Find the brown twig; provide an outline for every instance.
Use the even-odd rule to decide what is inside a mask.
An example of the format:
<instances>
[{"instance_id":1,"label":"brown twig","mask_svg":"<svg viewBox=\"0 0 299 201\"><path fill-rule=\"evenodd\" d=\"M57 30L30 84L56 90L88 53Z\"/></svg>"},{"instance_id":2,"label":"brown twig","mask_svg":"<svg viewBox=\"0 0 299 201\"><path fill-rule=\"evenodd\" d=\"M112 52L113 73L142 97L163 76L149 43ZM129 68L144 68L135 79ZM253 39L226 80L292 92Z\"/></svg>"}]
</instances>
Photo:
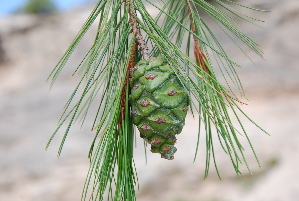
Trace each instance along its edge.
<instances>
[{"instance_id":1,"label":"brown twig","mask_svg":"<svg viewBox=\"0 0 299 201\"><path fill-rule=\"evenodd\" d=\"M142 52L143 59L147 60L147 62L150 58L149 49L145 41L144 40L142 35L139 29L138 23L136 17L136 13L132 2L130 1L132 0L124 0L128 6L129 8L129 15L130 15L129 19L129 23L131 23L132 27L132 31L135 35L136 37L136 41L140 48L141 54Z\"/></svg>"},{"instance_id":2,"label":"brown twig","mask_svg":"<svg viewBox=\"0 0 299 201\"><path fill-rule=\"evenodd\" d=\"M211 73L206 63L207 62L207 58L206 56L200 47L200 44L198 38L194 35L193 34L194 44L194 54L196 58L197 63L203 70L209 74L211 74ZM187 11L189 15L190 19L191 29L194 34L197 34L196 28L195 27L193 15L191 9L190 0L186 0ZM226 94L224 95L222 95L226 100L230 102L225 96L226 95L227 96L233 100L240 103L240 104L249 105L235 98L223 91L223 94ZM215 90L217 91L216 88Z\"/></svg>"},{"instance_id":3,"label":"brown twig","mask_svg":"<svg viewBox=\"0 0 299 201\"><path fill-rule=\"evenodd\" d=\"M119 121L119 126L122 126L122 121L123 121L125 117L126 97L126 93L128 85L130 78L130 69L134 67L135 65L135 56L137 48L137 44L140 48L141 53L143 57L143 59L144 59L148 61L150 57L149 50L149 49L144 40L139 29L138 22L137 22L135 10L133 4L130 0L123 0L127 5L129 9L129 22L132 26L132 28L131 32L134 33L135 41L131 52L126 73L126 77L122 90L120 106L121 107Z\"/></svg>"},{"instance_id":4,"label":"brown twig","mask_svg":"<svg viewBox=\"0 0 299 201\"><path fill-rule=\"evenodd\" d=\"M133 47L130 54L130 58L129 60L127 69L126 74L126 78L124 82L124 85L122 89L121 100L120 105L121 109L120 111L119 126L123 125L122 124L123 119L124 121L125 116L126 98L126 93L130 78L130 69L134 67L135 65L135 56L137 47L137 43L134 43Z\"/></svg>"},{"instance_id":5,"label":"brown twig","mask_svg":"<svg viewBox=\"0 0 299 201\"><path fill-rule=\"evenodd\" d=\"M206 56L200 47L200 44L197 37L194 35L193 34L194 44L194 54L196 58L197 64L206 72L210 74L210 71L206 64L207 60L207 58ZM196 28L195 27L193 15L191 9L190 3L189 0L186 0L187 11L189 15L190 19L191 29L194 34L197 34Z\"/></svg>"}]
</instances>

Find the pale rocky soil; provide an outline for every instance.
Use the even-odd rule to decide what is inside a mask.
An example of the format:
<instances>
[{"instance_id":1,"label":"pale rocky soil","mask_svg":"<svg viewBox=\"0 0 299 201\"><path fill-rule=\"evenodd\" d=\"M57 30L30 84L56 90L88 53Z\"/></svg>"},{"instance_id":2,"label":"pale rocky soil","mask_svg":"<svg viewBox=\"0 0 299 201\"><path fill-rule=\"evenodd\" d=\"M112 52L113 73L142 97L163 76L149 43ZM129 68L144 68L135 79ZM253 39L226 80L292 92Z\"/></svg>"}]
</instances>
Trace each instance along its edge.
<instances>
[{"instance_id":1,"label":"pale rocky soil","mask_svg":"<svg viewBox=\"0 0 299 201\"><path fill-rule=\"evenodd\" d=\"M299 45L298 39L299 27L299 2L295 0L282 1L274 0L256 1L251 4L260 8L273 10L273 13L253 14L257 17L266 19L265 29L247 25L240 28L259 43L265 54L263 59L253 56L254 65L232 48L231 54L243 64L244 68L239 70L240 76L245 88L249 105L242 108L272 136L267 136L249 122L245 123L250 137L262 164L262 169L259 168L244 138L246 156L254 174L250 175L244 166L244 181L240 182L237 178L228 157L222 151L220 147L216 147L216 156L222 179L218 179L215 171L212 166L208 179L203 179L205 156L204 139L202 139L198 160L193 164L193 158L196 141L196 121L189 115L183 132L179 137L177 145L178 150L174 161L161 160L157 154L149 154L146 166L144 157L142 142L139 138L135 156L139 176L140 188L138 195L138 201L217 201L299 201L299 103L299 69L298 65ZM13 16L0 18L0 33L6 58L0 65L0 201L70 201L79 200L88 168L87 154L93 135L87 125L80 130L78 126L74 126L68 138L61 158L57 159L56 154L61 136L56 137L48 152L44 150L47 141L54 130L62 109L77 81L77 77L71 76L73 70L91 45L96 29L96 25L91 29L70 61L68 68L49 92L49 85L45 81L49 73L66 49L90 12L90 6L55 16L39 18L27 16ZM226 47L230 48L231 42L223 41Z\"/></svg>"}]
</instances>

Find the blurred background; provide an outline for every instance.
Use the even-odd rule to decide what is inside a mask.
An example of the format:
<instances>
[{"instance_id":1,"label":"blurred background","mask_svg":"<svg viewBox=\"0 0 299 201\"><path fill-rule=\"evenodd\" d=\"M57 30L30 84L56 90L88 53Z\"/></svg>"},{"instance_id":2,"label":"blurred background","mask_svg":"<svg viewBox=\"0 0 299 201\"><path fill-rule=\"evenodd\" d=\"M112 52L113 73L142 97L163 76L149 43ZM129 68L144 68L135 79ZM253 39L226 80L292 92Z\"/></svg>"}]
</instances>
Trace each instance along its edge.
<instances>
[{"instance_id":1,"label":"blurred background","mask_svg":"<svg viewBox=\"0 0 299 201\"><path fill-rule=\"evenodd\" d=\"M38 0L14 0L6 1L0 0L0 201L69 201L80 200L83 187L89 164L87 156L93 135L88 124L80 129L80 126L73 126L67 140L61 157L57 159L56 155L62 135L55 138L49 150L45 152L45 145L55 129L63 108L78 80L72 73L91 45L97 29L96 24L89 31L67 65L63 73L51 90L49 84L45 80L87 18L93 7L95 1L87 0L43 0L44 4L37 5ZM250 149L246 144L246 139L242 139L246 149L245 153L253 174L252 176L242 166L244 176L242 183L236 176L228 156L224 154L220 147L216 147L216 157L222 178L221 182L212 166L208 178L204 181L205 154L204 139L200 145L200 151L197 161L192 163L196 145L196 120L189 115L183 133L179 135L177 145L178 151L173 161L161 160L158 154L148 154L146 164L142 142L139 138L135 152L135 160L139 178L140 188L137 194L137 200L142 201L293 201L299 200L299 49L299 0L238 1L257 8L271 10L271 13L263 13L246 10L247 14L268 21L261 24L264 28L242 23L240 29L258 42L264 53L264 58L257 57L245 49L252 58L253 62L244 57L237 48L233 48L232 42L223 37L222 42L225 48L230 50L230 55L244 66L238 72L243 83L248 100L243 100L249 104L241 108L272 136L267 136L249 122L244 122L263 168L259 168Z\"/></svg>"}]
</instances>

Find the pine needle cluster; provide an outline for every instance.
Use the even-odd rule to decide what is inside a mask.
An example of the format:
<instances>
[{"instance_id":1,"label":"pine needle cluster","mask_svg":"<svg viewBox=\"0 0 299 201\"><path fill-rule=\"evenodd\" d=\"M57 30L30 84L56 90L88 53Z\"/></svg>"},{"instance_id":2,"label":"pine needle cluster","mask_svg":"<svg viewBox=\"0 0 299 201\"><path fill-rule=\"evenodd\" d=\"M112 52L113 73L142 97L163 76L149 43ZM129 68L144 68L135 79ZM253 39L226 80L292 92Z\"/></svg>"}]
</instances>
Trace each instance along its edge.
<instances>
[{"instance_id":1,"label":"pine needle cluster","mask_svg":"<svg viewBox=\"0 0 299 201\"><path fill-rule=\"evenodd\" d=\"M80 74L81 79L67 102L63 113L56 130L49 141L47 149L54 137L63 125L68 124L57 154L60 155L71 126L77 121L83 124L92 104L97 104L97 109L92 128L96 133L88 155L91 163L82 195L82 200L103 200L107 195L110 200L135 200L135 190L138 185L133 156L133 146L135 136L130 107L129 71L139 60L163 55L171 65L180 82L191 95L191 111L193 115L199 115L199 124L198 133L194 132L194 136L198 138L198 146L201 134L205 134L206 146L206 162L205 177L208 176L210 165L212 160L219 176L214 150L214 141L219 140L224 152L229 155L236 173L240 177L240 164L245 164L250 172L244 153L244 149L239 140L240 133L246 137L259 164L258 159L245 129L239 116L243 115L258 127L262 129L242 111L241 105L246 103L241 102L236 94L232 92L231 86L235 85L239 91L240 97L244 96L244 92L236 70L241 66L230 58L220 43L209 24L203 16L209 17L223 30L224 34L239 41L231 41L237 44L241 42L252 49L257 54L262 56L262 52L256 43L238 29L239 19L252 23L259 20L238 11L238 7L248 8L255 12L268 12L246 6L230 0L215 0L211 1L201 0L159 0L154 2L150 0L100 0L68 49L50 75L51 85L55 82L71 55L77 47L83 37L95 20L99 20L98 31L92 46L82 61L74 72ZM226 86L221 85L214 71L219 71L226 82ZM149 11L148 6L160 11L154 19ZM199 150L197 145L194 161ZM237 119L237 123L231 119Z\"/></svg>"}]
</instances>

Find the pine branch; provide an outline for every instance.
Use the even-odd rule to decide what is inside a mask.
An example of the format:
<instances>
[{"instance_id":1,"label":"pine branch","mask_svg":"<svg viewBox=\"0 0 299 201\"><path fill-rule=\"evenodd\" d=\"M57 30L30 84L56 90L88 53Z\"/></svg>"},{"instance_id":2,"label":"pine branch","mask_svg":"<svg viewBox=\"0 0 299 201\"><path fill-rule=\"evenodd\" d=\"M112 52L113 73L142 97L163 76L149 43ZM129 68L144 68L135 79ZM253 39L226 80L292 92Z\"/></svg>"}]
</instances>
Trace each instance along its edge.
<instances>
[{"instance_id":1,"label":"pine branch","mask_svg":"<svg viewBox=\"0 0 299 201\"><path fill-rule=\"evenodd\" d=\"M57 154L60 155L71 126L78 120L82 126L92 105L96 104L97 109L92 128L96 133L89 152L90 166L81 200L103 200L106 191L110 200L135 200L135 188L138 184L136 172L134 165L133 149L134 135L133 123L137 126L141 135L151 146L153 153L160 153L162 158L172 160L176 149L173 145L176 140L174 136L179 133L182 128L189 102L193 116L197 112L202 130L199 126L198 139L194 159L200 150L199 142L201 133L205 131L206 141L206 159L204 177L208 177L211 160L220 179L220 174L217 165L214 143L217 139L231 162L238 177L241 177L240 164L244 163L250 173L249 165L246 161L244 150L239 138L245 136L258 163L258 159L244 126L239 116L243 115L261 130L267 133L243 112L239 105L244 104L232 90L231 84L237 86L241 95L245 94L235 69L241 66L230 58L206 21L202 17L199 9L207 14L224 33L231 38L236 37L239 41L232 40L243 53L239 43L243 43L249 47L258 55L262 56L262 52L254 41L238 30L238 22L235 16L250 23L257 21L263 22L240 12L227 3L261 12L266 11L248 7L229 0L213 0L220 8L214 6L205 0L175 0L161 1L159 6L149 0L144 0L160 12L155 19L151 15L145 6L143 0L104 0L99 2L65 54L51 73L49 77L52 86L80 41L95 20L99 18L98 30L94 43L82 61L74 71L80 75L81 79L66 104L57 128L47 144L47 148L62 126L67 122L67 127ZM226 82L226 87L220 83L215 73L216 68L220 71ZM151 104L158 108L150 112L152 116L138 114L142 112L148 112L145 108ZM164 81L151 90L152 81L157 77ZM177 119L168 130L162 127L174 119ZM163 106L172 102L176 104L174 108ZM152 132L153 137L147 136L147 131ZM190 55L193 50L195 62ZM159 24L160 18L164 18L163 23ZM160 133L161 128L168 133ZM182 100L173 98L182 96ZM147 47L151 44L152 51ZM190 46L193 38L194 45ZM238 119L235 123L232 118ZM77 93L82 90L82 94Z\"/></svg>"},{"instance_id":2,"label":"pine branch","mask_svg":"<svg viewBox=\"0 0 299 201\"><path fill-rule=\"evenodd\" d=\"M136 36L136 41L138 44L140 48L140 50L142 54L144 59L148 61L150 57L149 49L146 43L143 38L139 29L138 23L135 17L136 15L134 7L131 1L132 0L124 0L129 8L129 16L130 14L129 20L130 18L129 23L131 23L132 27L132 31Z\"/></svg>"}]
</instances>

